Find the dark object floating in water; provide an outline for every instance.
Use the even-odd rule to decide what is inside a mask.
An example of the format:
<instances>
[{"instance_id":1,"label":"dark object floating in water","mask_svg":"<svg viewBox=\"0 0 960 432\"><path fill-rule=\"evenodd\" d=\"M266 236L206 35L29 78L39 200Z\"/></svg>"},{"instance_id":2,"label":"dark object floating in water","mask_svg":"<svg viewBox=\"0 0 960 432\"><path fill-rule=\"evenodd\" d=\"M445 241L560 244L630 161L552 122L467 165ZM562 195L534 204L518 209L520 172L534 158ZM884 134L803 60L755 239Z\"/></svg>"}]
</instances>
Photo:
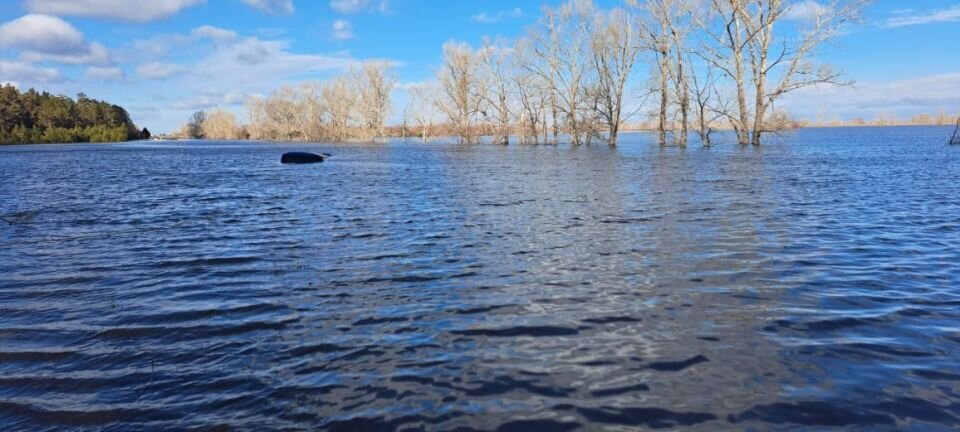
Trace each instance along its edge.
<instances>
[{"instance_id":1,"label":"dark object floating in water","mask_svg":"<svg viewBox=\"0 0 960 432\"><path fill-rule=\"evenodd\" d=\"M297 164L318 163L324 161L324 155L306 152L287 152L282 155L281 159L281 163L288 164Z\"/></svg>"}]
</instances>

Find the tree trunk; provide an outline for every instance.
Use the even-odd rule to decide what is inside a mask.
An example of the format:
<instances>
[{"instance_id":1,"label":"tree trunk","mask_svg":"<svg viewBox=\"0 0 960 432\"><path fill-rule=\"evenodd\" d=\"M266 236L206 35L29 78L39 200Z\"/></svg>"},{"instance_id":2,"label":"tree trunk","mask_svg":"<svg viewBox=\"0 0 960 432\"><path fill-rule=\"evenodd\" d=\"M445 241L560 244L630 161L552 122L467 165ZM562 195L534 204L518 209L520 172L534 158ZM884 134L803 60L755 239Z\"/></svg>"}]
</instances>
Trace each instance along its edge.
<instances>
[{"instance_id":1,"label":"tree trunk","mask_svg":"<svg viewBox=\"0 0 960 432\"><path fill-rule=\"evenodd\" d=\"M738 8L732 11L734 15L733 28L728 27L728 35L730 39L735 66L735 78L737 90L737 96L739 124L734 126L738 139L739 145L746 145L750 143L748 130L749 120L749 113L746 100L745 68L744 64L742 40L741 25Z\"/></svg>"},{"instance_id":2,"label":"tree trunk","mask_svg":"<svg viewBox=\"0 0 960 432\"><path fill-rule=\"evenodd\" d=\"M755 37L759 37L759 48L755 51L759 58L752 63L758 69L754 71L756 83L755 94L756 99L755 104L754 121L751 142L753 146L760 146L764 127L764 120L767 107L766 93L767 73L769 43L773 34L773 20L768 18L761 33Z\"/></svg>"},{"instance_id":3,"label":"tree trunk","mask_svg":"<svg viewBox=\"0 0 960 432\"><path fill-rule=\"evenodd\" d=\"M681 116L681 130L678 142L681 147L686 147L687 143L688 127L688 119L689 103L686 96L682 96L680 104Z\"/></svg>"},{"instance_id":4,"label":"tree trunk","mask_svg":"<svg viewBox=\"0 0 960 432\"><path fill-rule=\"evenodd\" d=\"M681 128L680 135L678 139L678 144L682 147L686 147L688 139L689 95L686 80L686 73L684 69L683 54L678 35L674 34L674 38L676 47L677 75L676 83L680 106L681 120Z\"/></svg>"},{"instance_id":5,"label":"tree trunk","mask_svg":"<svg viewBox=\"0 0 960 432\"><path fill-rule=\"evenodd\" d=\"M669 86L668 77L669 69L668 58L666 49L659 50L660 60L660 102L658 122L659 146L666 146L667 142L666 136L667 126L667 116L669 100Z\"/></svg>"},{"instance_id":6,"label":"tree trunk","mask_svg":"<svg viewBox=\"0 0 960 432\"><path fill-rule=\"evenodd\" d=\"M551 106L552 112L552 120L553 144L556 145L559 143L559 130L558 115L558 111L555 94L552 98Z\"/></svg>"}]
</instances>

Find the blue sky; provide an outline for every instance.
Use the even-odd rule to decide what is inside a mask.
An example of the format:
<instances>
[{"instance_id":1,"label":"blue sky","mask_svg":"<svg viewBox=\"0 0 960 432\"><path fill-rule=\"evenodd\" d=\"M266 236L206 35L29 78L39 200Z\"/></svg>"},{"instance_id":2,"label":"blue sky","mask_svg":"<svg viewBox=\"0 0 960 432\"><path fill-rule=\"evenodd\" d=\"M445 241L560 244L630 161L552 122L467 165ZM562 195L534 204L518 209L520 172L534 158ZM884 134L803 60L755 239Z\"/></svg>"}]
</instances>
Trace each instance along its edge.
<instances>
[{"instance_id":1,"label":"blue sky","mask_svg":"<svg viewBox=\"0 0 960 432\"><path fill-rule=\"evenodd\" d=\"M330 77L358 60L379 59L394 61L400 85L430 82L441 57L441 44L452 39L479 45L484 36L517 38L538 20L540 4L555 4L559 1L447 0L150 0L0 0L0 82L11 82L22 88L33 87L70 95L82 92L126 106L137 123L157 131L175 130L194 110L224 107L244 117L243 102L250 95L266 94L284 84ZM809 89L789 96L781 106L801 116L872 117L880 112L904 116L920 112L960 111L960 56L956 55L960 38L960 0L876 0L868 5L861 23L848 27L843 35L823 50L822 57L858 83L853 89ZM395 93L395 107L406 103L402 88ZM622 1L599 0L601 7L620 6ZM640 64L641 75L649 66Z\"/></svg>"}]
</instances>

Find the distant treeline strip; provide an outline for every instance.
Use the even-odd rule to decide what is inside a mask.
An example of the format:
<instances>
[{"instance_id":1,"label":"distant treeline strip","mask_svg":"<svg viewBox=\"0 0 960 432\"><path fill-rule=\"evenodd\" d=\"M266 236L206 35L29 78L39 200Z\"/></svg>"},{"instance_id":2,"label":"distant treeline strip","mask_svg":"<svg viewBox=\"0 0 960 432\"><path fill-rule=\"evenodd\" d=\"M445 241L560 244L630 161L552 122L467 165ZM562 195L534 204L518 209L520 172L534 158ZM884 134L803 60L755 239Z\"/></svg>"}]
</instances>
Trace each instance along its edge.
<instances>
[{"instance_id":1,"label":"distant treeline strip","mask_svg":"<svg viewBox=\"0 0 960 432\"><path fill-rule=\"evenodd\" d=\"M149 132L146 128L139 130L131 120L127 111L120 106L89 98L83 93L78 94L76 100L60 95L55 95L30 89L22 93L13 85L0 86L0 144L61 143L94 142L116 142L134 139L149 138Z\"/></svg>"}]
</instances>

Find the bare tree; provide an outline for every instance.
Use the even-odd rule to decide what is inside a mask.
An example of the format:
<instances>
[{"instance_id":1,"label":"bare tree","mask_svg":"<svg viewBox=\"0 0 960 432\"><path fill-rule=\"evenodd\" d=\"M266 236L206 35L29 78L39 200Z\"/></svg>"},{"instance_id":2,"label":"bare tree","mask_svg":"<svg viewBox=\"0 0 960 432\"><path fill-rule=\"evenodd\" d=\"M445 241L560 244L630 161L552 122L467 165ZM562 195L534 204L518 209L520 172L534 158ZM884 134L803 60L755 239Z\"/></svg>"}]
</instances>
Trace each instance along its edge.
<instances>
[{"instance_id":1,"label":"bare tree","mask_svg":"<svg viewBox=\"0 0 960 432\"><path fill-rule=\"evenodd\" d=\"M202 134L206 139L229 140L237 139L238 135L238 129L236 120L236 116L232 113L221 109L216 109L206 115L199 128L202 130Z\"/></svg>"},{"instance_id":2,"label":"bare tree","mask_svg":"<svg viewBox=\"0 0 960 432\"><path fill-rule=\"evenodd\" d=\"M443 47L444 56L442 65L437 75L440 91L435 105L439 111L446 115L458 138L461 143L475 143L479 141L479 134L477 128L478 117L480 113L483 100L480 93L480 87L477 73L478 61L476 54L467 44L454 42L446 42Z\"/></svg>"},{"instance_id":3,"label":"bare tree","mask_svg":"<svg viewBox=\"0 0 960 432\"><path fill-rule=\"evenodd\" d=\"M265 129L265 117L263 107L264 102L262 97L256 96L252 96L247 99L246 106L248 117L248 123L247 130L251 139L259 140L268 139Z\"/></svg>"},{"instance_id":4,"label":"bare tree","mask_svg":"<svg viewBox=\"0 0 960 432\"><path fill-rule=\"evenodd\" d=\"M355 119L357 99L349 76L339 76L323 85L321 92L324 103L324 116L328 129L327 133L329 137L337 141L347 141L351 136L351 126Z\"/></svg>"},{"instance_id":5,"label":"bare tree","mask_svg":"<svg viewBox=\"0 0 960 432\"><path fill-rule=\"evenodd\" d=\"M307 113L304 109L303 94L299 88L294 86L284 86L272 93L262 104L263 116L271 139L293 140L306 138Z\"/></svg>"},{"instance_id":6,"label":"bare tree","mask_svg":"<svg viewBox=\"0 0 960 432\"><path fill-rule=\"evenodd\" d=\"M281 87L265 98L258 97L250 98L247 104L250 124L247 129L252 138L275 140L319 140L328 139L338 141L353 139L368 140L383 134L385 122L391 108L391 94L396 81L389 72L389 65L381 62L366 63L362 68L339 75L326 82L305 82L298 85Z\"/></svg>"},{"instance_id":7,"label":"bare tree","mask_svg":"<svg viewBox=\"0 0 960 432\"><path fill-rule=\"evenodd\" d=\"M414 122L418 128L421 139L426 143L429 138L435 122L435 104L436 96L434 87L423 85L412 87L409 92L409 99L408 112L411 113Z\"/></svg>"},{"instance_id":8,"label":"bare tree","mask_svg":"<svg viewBox=\"0 0 960 432\"><path fill-rule=\"evenodd\" d=\"M569 0L557 8L546 7L542 9L544 15L538 27L531 32L533 55L537 59L527 67L534 73L538 75L551 91L551 109L553 113L554 140L556 142L559 126L556 112L563 116L564 124L573 144L577 145L587 142L593 134L592 124L596 112L591 95L595 79L592 66L591 41L596 12L596 8L592 0Z\"/></svg>"},{"instance_id":9,"label":"bare tree","mask_svg":"<svg viewBox=\"0 0 960 432\"><path fill-rule=\"evenodd\" d=\"M707 13L702 15L698 14L692 15L705 36L706 40L695 53L725 75L734 84L736 91L736 110L727 110L722 113L734 130L738 141L742 145L748 144L750 140L749 130L750 120L750 111L747 105L747 93L745 57L748 50L747 45L751 37L746 31L742 19L742 10L746 0L711 0L711 7L707 9Z\"/></svg>"},{"instance_id":10,"label":"bare tree","mask_svg":"<svg viewBox=\"0 0 960 432\"><path fill-rule=\"evenodd\" d=\"M184 128L184 133L188 136L186 137L197 139L204 138L203 129L203 124L206 120L208 114L204 111L198 111L193 113Z\"/></svg>"},{"instance_id":11,"label":"bare tree","mask_svg":"<svg viewBox=\"0 0 960 432\"><path fill-rule=\"evenodd\" d=\"M325 101L322 94L322 83L315 81L308 81L300 84L296 89L298 93L297 100L299 109L302 113L300 117L302 135L302 139L309 141L318 141L323 140L326 136L326 126L323 115L325 111Z\"/></svg>"},{"instance_id":12,"label":"bare tree","mask_svg":"<svg viewBox=\"0 0 960 432\"><path fill-rule=\"evenodd\" d=\"M559 113L558 102L561 46L560 33L560 21L555 9L543 8L544 15L540 20L538 26L530 30L530 37L517 45L530 48L524 63L526 69L542 85L541 89L547 97L546 100L548 109L542 113L543 123L544 142L548 142L547 115L549 111L552 134L552 143L557 144L559 140Z\"/></svg>"},{"instance_id":13,"label":"bare tree","mask_svg":"<svg viewBox=\"0 0 960 432\"><path fill-rule=\"evenodd\" d=\"M843 80L841 74L828 65L815 63L813 56L817 47L835 37L841 26L858 17L865 0L833 0L825 5L811 6L798 0L749 0L739 11L750 38L748 42L755 100L751 145L760 146L763 132L777 131L766 126L768 110L779 97L796 89L824 84L833 85L850 85ZM802 4L805 8L803 13L810 15L800 18L799 38L794 42L784 38L777 38L776 27L786 19L790 10Z\"/></svg>"},{"instance_id":14,"label":"bare tree","mask_svg":"<svg viewBox=\"0 0 960 432\"><path fill-rule=\"evenodd\" d=\"M680 119L680 132L676 139L679 146L685 147L688 139L690 101L689 82L690 71L687 62L686 38L691 29L690 19L691 7L690 0L677 0L672 18L669 22L669 29L673 52L671 75L673 79L673 89L677 100Z\"/></svg>"},{"instance_id":15,"label":"bare tree","mask_svg":"<svg viewBox=\"0 0 960 432\"><path fill-rule=\"evenodd\" d=\"M630 4L640 8L641 14L639 25L648 50L653 53L657 63L657 77L659 81L657 88L659 95L659 108L657 118L658 140L661 146L667 145L667 132L672 129L675 122L670 120L671 108L676 102L680 129L675 137L677 145L684 147L687 142L690 109L689 82L690 71L687 62L686 38L690 30L690 17L693 8L690 0L649 0L641 3L636 0L630 0Z\"/></svg>"},{"instance_id":16,"label":"bare tree","mask_svg":"<svg viewBox=\"0 0 960 432\"><path fill-rule=\"evenodd\" d=\"M607 141L610 146L616 146L620 129L627 116L623 112L626 86L638 57L640 49L639 36L635 33L631 15L621 9L613 9L607 16L599 18L592 40L593 65L597 79L595 92L598 114L607 127Z\"/></svg>"},{"instance_id":17,"label":"bare tree","mask_svg":"<svg viewBox=\"0 0 960 432\"><path fill-rule=\"evenodd\" d=\"M362 118L364 128L361 133L365 138L370 139L383 136L386 119L390 112L392 91L397 79L390 72L390 63L373 61L364 63L361 69L354 77L353 83L358 99L357 103L360 117Z\"/></svg>"},{"instance_id":18,"label":"bare tree","mask_svg":"<svg viewBox=\"0 0 960 432\"><path fill-rule=\"evenodd\" d=\"M508 145L511 133L512 115L513 111L512 102L514 92L510 82L509 75L512 64L511 53L512 49L502 44L497 44L487 39L478 54L480 65L482 90L480 94L484 102L484 108L481 112L485 118L492 120L493 143L497 144Z\"/></svg>"},{"instance_id":19,"label":"bare tree","mask_svg":"<svg viewBox=\"0 0 960 432\"><path fill-rule=\"evenodd\" d=\"M857 18L866 0L831 0L825 3L817 3L801 0L711 0L710 14L706 16L693 15L707 40L696 53L726 76L736 88L736 106L723 113L736 133L740 145L761 145L763 133L776 131L779 125L794 125L794 121L784 122L781 115L773 122L771 107L783 95L800 88L822 85L847 85L840 73L825 64L818 64L815 60L816 49L836 36L843 25ZM786 20L792 20L787 36L778 33ZM748 99L753 96L752 106L748 106Z\"/></svg>"},{"instance_id":20,"label":"bare tree","mask_svg":"<svg viewBox=\"0 0 960 432\"><path fill-rule=\"evenodd\" d=\"M711 136L714 131L714 124L724 117L722 113L727 112L728 108L724 105L725 101L720 97L716 88L717 80L714 69L710 64L705 64L702 78L696 73L690 73L690 86L693 97L694 114L697 127L696 131L703 147L712 147L712 141Z\"/></svg>"},{"instance_id":21,"label":"bare tree","mask_svg":"<svg viewBox=\"0 0 960 432\"><path fill-rule=\"evenodd\" d=\"M552 98L550 86L545 83L542 76L532 72L527 65L531 64L532 40L524 37L516 43L514 50L514 58L515 66L512 70L511 80L517 94L519 130L519 138L522 144L526 144L528 139L532 138L532 144L539 144L543 134L543 143L547 142L548 127L546 117L546 113L550 106Z\"/></svg>"}]
</instances>

